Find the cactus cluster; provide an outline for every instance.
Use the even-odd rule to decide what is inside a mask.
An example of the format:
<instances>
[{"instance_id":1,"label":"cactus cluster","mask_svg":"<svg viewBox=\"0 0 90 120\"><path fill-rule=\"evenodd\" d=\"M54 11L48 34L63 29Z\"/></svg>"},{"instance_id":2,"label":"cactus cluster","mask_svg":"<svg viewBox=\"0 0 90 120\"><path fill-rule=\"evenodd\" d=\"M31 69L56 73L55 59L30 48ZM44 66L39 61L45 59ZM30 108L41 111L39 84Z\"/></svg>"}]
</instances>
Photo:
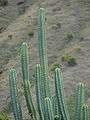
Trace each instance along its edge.
<instances>
[{"instance_id":1,"label":"cactus cluster","mask_svg":"<svg viewBox=\"0 0 90 120\"><path fill-rule=\"evenodd\" d=\"M39 38L38 36L39 44L39 48L40 64L38 64L36 65L35 76L36 95L37 109L35 107L33 103L32 97L30 89L29 67L28 46L27 43L23 43L21 47L21 53L20 51L21 58L21 62L23 78L24 93L26 101L28 111L31 119L34 120L70 120L69 112L68 111L64 93L63 82L62 73L60 68L56 68L55 71L55 95L53 96L51 95L50 88L50 81L48 75L48 69L47 54L46 47L45 28L45 12L44 8L40 8L38 11L39 17L38 16L39 26ZM11 69L9 74L10 86L11 99L12 103L13 111L15 119L16 120L23 120L22 116L22 112L19 100L18 93L17 82L16 77L16 71L15 69ZM85 103L85 87L83 83L79 83L77 87L76 94L76 107L75 120L87 120L89 119L88 114L88 107Z\"/></svg>"}]
</instances>

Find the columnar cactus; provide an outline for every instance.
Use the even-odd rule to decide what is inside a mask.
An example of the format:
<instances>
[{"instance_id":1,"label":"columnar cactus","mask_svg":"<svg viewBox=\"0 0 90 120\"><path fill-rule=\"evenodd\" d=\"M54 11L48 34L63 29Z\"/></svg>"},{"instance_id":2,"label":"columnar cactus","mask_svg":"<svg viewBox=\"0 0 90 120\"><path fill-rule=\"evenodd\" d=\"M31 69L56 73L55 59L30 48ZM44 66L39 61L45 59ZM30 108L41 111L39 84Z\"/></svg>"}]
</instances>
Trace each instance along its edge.
<instances>
[{"instance_id":1,"label":"columnar cactus","mask_svg":"<svg viewBox=\"0 0 90 120\"><path fill-rule=\"evenodd\" d=\"M43 84L44 84L43 87L44 85L43 92L44 96L46 97L50 97L50 89L49 82L50 82L48 78L48 64L47 59L46 44L45 29L45 12L44 8L40 8L38 13L39 15L38 14L39 18L38 22L39 26L39 34L38 32L39 36L38 38L39 40L39 51L40 61L42 74Z\"/></svg>"},{"instance_id":2,"label":"columnar cactus","mask_svg":"<svg viewBox=\"0 0 90 120\"><path fill-rule=\"evenodd\" d=\"M70 120L67 108L65 99L64 94L63 86L62 75L60 68L56 68L55 71L55 89L58 103L59 113L60 115L61 113L61 119L64 120Z\"/></svg>"},{"instance_id":3,"label":"columnar cactus","mask_svg":"<svg viewBox=\"0 0 90 120\"><path fill-rule=\"evenodd\" d=\"M82 105L84 104L85 100L85 87L83 83L79 83L77 87L76 93L77 91L76 96L76 116L75 114L76 120L81 120L81 115Z\"/></svg>"},{"instance_id":4,"label":"columnar cactus","mask_svg":"<svg viewBox=\"0 0 90 120\"><path fill-rule=\"evenodd\" d=\"M55 94L52 99L53 110L54 114L54 120L60 120L59 108L58 107L57 96Z\"/></svg>"},{"instance_id":5,"label":"columnar cactus","mask_svg":"<svg viewBox=\"0 0 90 120\"><path fill-rule=\"evenodd\" d=\"M36 117L36 113L32 100L30 89L29 73L29 65L28 67L29 63L28 52L28 48L27 43L23 43L21 47L21 59L22 71L23 77L24 87L24 91L26 100L27 106L29 112L33 117L33 114L36 120L37 118Z\"/></svg>"},{"instance_id":6,"label":"columnar cactus","mask_svg":"<svg viewBox=\"0 0 90 120\"><path fill-rule=\"evenodd\" d=\"M45 119L43 120L54 120L54 116L52 106L50 98L46 97L45 100Z\"/></svg>"},{"instance_id":7,"label":"columnar cactus","mask_svg":"<svg viewBox=\"0 0 90 120\"><path fill-rule=\"evenodd\" d=\"M82 120L89 120L89 113L88 106L84 104L82 107Z\"/></svg>"},{"instance_id":8,"label":"columnar cactus","mask_svg":"<svg viewBox=\"0 0 90 120\"><path fill-rule=\"evenodd\" d=\"M24 88L24 92L28 110L32 118L32 120L70 120L69 114L68 112L64 94L63 82L61 70L60 68L56 68L55 71L55 93L54 100L52 100L52 98L50 94L50 89L48 75L48 69L47 54L46 50L45 33L45 12L43 8L40 8L39 11L39 48L40 60L40 64L37 64L36 69L35 75L36 79L36 95L38 111L34 108L34 105L32 101L32 98L30 90L30 86L29 71L29 63L28 52L28 48L27 43L23 43L21 47L21 54L20 52L21 58L21 62L23 78ZM18 97L17 83L16 78L16 71L17 70L14 69L10 70L9 78L10 82L10 88L12 104L15 120L22 120L22 113ZM76 117L75 115L76 120L88 120L88 107L85 105L82 107L85 101L85 91L84 84L80 83L79 84L77 88L77 92L76 107ZM37 114L35 113L39 113L39 117ZM83 113L83 114L81 117L81 113ZM51 106L53 105L54 107Z\"/></svg>"},{"instance_id":9,"label":"columnar cactus","mask_svg":"<svg viewBox=\"0 0 90 120\"><path fill-rule=\"evenodd\" d=\"M15 69L11 69L9 74L10 88L11 98L13 111L15 119L16 120L22 120L22 113L20 104L18 96L17 82L16 77L17 77L16 73L16 70Z\"/></svg>"},{"instance_id":10,"label":"columnar cactus","mask_svg":"<svg viewBox=\"0 0 90 120\"><path fill-rule=\"evenodd\" d=\"M38 111L40 116L40 120L44 120L44 117L43 112L44 108L43 107L44 103L41 102L43 102L42 97L43 96L42 91L41 78L41 69L40 64L37 64L36 69L36 97L37 101Z\"/></svg>"}]
</instances>

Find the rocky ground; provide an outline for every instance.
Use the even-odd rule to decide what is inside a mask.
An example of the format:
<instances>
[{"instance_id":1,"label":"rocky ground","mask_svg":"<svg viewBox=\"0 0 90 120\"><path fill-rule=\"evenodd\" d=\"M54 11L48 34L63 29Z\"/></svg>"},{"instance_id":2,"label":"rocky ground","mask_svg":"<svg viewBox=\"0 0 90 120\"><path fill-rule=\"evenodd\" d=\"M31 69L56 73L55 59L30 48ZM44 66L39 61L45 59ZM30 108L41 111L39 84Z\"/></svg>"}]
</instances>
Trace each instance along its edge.
<instances>
[{"instance_id":1,"label":"rocky ground","mask_svg":"<svg viewBox=\"0 0 90 120\"><path fill-rule=\"evenodd\" d=\"M23 87L21 70L20 57L20 47L21 43L25 41L27 42L29 47L30 65L30 73L32 84L32 93L34 101L36 101L35 100L34 77L33 79L35 65L39 62L38 51L38 33L37 14L38 6L41 6L46 8L46 34L47 46L48 60L50 71L51 82L52 86L54 85L53 76L53 69L55 65L59 64L63 64L63 70L64 84L65 92L67 97L67 101L71 100L74 93L75 87L78 82L82 82L86 84L87 88L87 92L86 101L89 106L90 106L90 4L89 0L49 0L43 1L45 0L39 0L38 2L34 0L32 4L27 0L25 13L21 15L18 14L17 8L14 0L13 1L9 0L9 5L4 8L0 7L0 28L1 26L5 28L0 34L0 111L5 111L13 120L13 117L10 108L10 101L9 82L8 78L9 70L10 68L15 67L17 70L17 74L19 94L21 96L23 95ZM76 59L77 64L74 66L69 66L66 62L62 62L61 57L67 55L67 54L70 55ZM20 98L22 106L24 112L23 113L24 118L28 117L28 113L25 106L25 101L24 97L21 97ZM68 34L72 34L74 39L68 40ZM34 33L34 35L30 37L29 33Z\"/></svg>"}]
</instances>

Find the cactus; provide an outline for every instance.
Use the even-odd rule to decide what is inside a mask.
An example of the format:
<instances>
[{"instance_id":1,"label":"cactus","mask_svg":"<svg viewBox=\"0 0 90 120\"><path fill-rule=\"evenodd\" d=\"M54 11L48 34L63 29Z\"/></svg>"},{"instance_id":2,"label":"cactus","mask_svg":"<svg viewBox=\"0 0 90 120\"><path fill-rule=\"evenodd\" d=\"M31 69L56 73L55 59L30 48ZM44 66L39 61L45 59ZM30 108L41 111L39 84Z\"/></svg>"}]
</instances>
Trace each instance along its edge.
<instances>
[{"instance_id":1,"label":"cactus","mask_svg":"<svg viewBox=\"0 0 90 120\"><path fill-rule=\"evenodd\" d=\"M51 102L50 98L46 97L45 100L45 120L54 120L53 111Z\"/></svg>"},{"instance_id":2,"label":"cactus","mask_svg":"<svg viewBox=\"0 0 90 120\"><path fill-rule=\"evenodd\" d=\"M41 102L43 102L42 97L43 96L42 93L41 78L41 69L40 64L37 64L36 69L36 95L37 101L38 111L40 116L40 120L44 120L43 109L44 109L43 106L44 103Z\"/></svg>"},{"instance_id":3,"label":"cactus","mask_svg":"<svg viewBox=\"0 0 90 120\"><path fill-rule=\"evenodd\" d=\"M76 93L77 91L76 96L76 114L75 117L76 115L76 120L81 120L81 113L82 105L84 104L85 100L85 87L83 83L79 83L77 86L77 88Z\"/></svg>"},{"instance_id":4,"label":"cactus","mask_svg":"<svg viewBox=\"0 0 90 120\"><path fill-rule=\"evenodd\" d=\"M89 120L89 115L88 106L84 104L82 107L82 120Z\"/></svg>"},{"instance_id":5,"label":"cactus","mask_svg":"<svg viewBox=\"0 0 90 120\"><path fill-rule=\"evenodd\" d=\"M23 43L21 47L21 57L22 71L23 77L24 87L24 91L27 105L28 109L28 110L32 117L34 114L35 119L37 119L36 116L36 112L33 104L31 95L30 88L29 74L29 66L28 68L29 63L28 52L28 48L27 43Z\"/></svg>"},{"instance_id":6,"label":"cactus","mask_svg":"<svg viewBox=\"0 0 90 120\"><path fill-rule=\"evenodd\" d=\"M43 89L44 99L46 97L50 97L50 87L49 83L50 85L49 81L50 82L48 78L48 67L47 56L46 47L46 43L45 39L46 41L45 34L45 12L44 8L40 8L38 13L39 15L38 14L39 18L38 22L39 26L39 34L38 32L39 36L38 38L39 40L39 52L40 60L42 75L43 82L44 86L43 84L44 88Z\"/></svg>"},{"instance_id":7,"label":"cactus","mask_svg":"<svg viewBox=\"0 0 90 120\"><path fill-rule=\"evenodd\" d=\"M63 83L62 78L62 74L60 68L56 68L55 71L55 89L58 103L59 113L60 115L61 113L61 119L66 120L70 120L69 115L67 110L67 106L66 106L64 94L63 88L63 84L62 81Z\"/></svg>"},{"instance_id":8,"label":"cactus","mask_svg":"<svg viewBox=\"0 0 90 120\"><path fill-rule=\"evenodd\" d=\"M29 113L31 116L32 120L70 120L69 114L68 112L64 94L63 83L62 75L61 70L60 68L56 68L55 71L55 95L52 99L50 92L50 89L48 75L48 66L46 49L45 34L45 12L43 8L40 8L38 14L39 12L39 50L40 60L40 64L37 64L36 69L35 75L36 79L36 95L38 111L37 111L36 110L32 101L32 98L30 90L30 86L29 71L29 63L28 52L28 48L27 43L23 43L21 47L21 54L20 52L21 57L22 75L23 73L24 92L27 106ZM16 78L16 71L17 70L14 69L10 70L9 78L10 80L10 88L12 104L15 120L22 120L22 113L18 97L17 83ZM76 107L76 117L75 115L76 120L88 120L89 119L88 114L88 108L85 104L82 108L82 106L85 102L85 93L84 84L80 82L77 88L77 92ZM38 117L37 112L39 113L39 115ZM83 113L82 115L81 117L81 113ZM82 116L82 119L81 118Z\"/></svg>"},{"instance_id":9,"label":"cactus","mask_svg":"<svg viewBox=\"0 0 90 120\"><path fill-rule=\"evenodd\" d=\"M9 74L10 88L11 98L13 111L15 119L16 120L23 120L22 117L22 113L20 103L18 98L18 94L17 83L16 78L17 74L16 76L16 70L15 69L11 69Z\"/></svg>"},{"instance_id":10,"label":"cactus","mask_svg":"<svg viewBox=\"0 0 90 120\"><path fill-rule=\"evenodd\" d=\"M60 120L59 108L58 107L57 96L55 94L52 99L53 110L54 114L54 120Z\"/></svg>"}]
</instances>

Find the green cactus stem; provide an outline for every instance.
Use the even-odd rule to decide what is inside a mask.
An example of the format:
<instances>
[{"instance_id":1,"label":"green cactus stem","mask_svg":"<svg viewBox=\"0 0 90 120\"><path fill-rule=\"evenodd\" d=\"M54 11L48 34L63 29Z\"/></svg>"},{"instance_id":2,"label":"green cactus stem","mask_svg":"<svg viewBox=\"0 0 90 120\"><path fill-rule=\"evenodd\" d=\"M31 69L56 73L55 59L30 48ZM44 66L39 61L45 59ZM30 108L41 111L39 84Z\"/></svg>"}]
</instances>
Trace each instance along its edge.
<instances>
[{"instance_id":1,"label":"green cactus stem","mask_svg":"<svg viewBox=\"0 0 90 120\"><path fill-rule=\"evenodd\" d=\"M82 107L82 120L89 120L89 113L88 106L84 104Z\"/></svg>"},{"instance_id":2,"label":"green cactus stem","mask_svg":"<svg viewBox=\"0 0 90 120\"><path fill-rule=\"evenodd\" d=\"M43 111L44 107L43 109L43 104L45 104L41 102L43 102L42 99L42 95L43 97L42 92L41 79L41 69L40 64L37 64L36 69L36 96L38 109L39 114L40 118L40 120L44 120Z\"/></svg>"},{"instance_id":3,"label":"green cactus stem","mask_svg":"<svg viewBox=\"0 0 90 120\"><path fill-rule=\"evenodd\" d=\"M9 75L10 89L11 99L13 111L15 119L16 120L23 120L22 117L22 113L20 104L18 94L17 83L16 76L17 78L16 71L15 69L11 69Z\"/></svg>"},{"instance_id":4,"label":"green cactus stem","mask_svg":"<svg viewBox=\"0 0 90 120\"><path fill-rule=\"evenodd\" d=\"M76 115L76 120L82 120L81 117L81 112L83 103L84 105L85 99L85 87L83 83L79 83L77 86L76 95L76 112L75 117Z\"/></svg>"},{"instance_id":5,"label":"green cactus stem","mask_svg":"<svg viewBox=\"0 0 90 120\"><path fill-rule=\"evenodd\" d=\"M58 107L57 96L55 94L52 99L53 110L54 114L54 120L60 120L59 108Z\"/></svg>"},{"instance_id":6,"label":"green cactus stem","mask_svg":"<svg viewBox=\"0 0 90 120\"><path fill-rule=\"evenodd\" d=\"M38 12L39 16L38 14L39 18L38 22L39 26L39 36L38 34L39 38L38 36L39 44L39 50L40 62L42 74L43 84L44 84L43 87L44 85L43 92L43 93L45 97L43 98L47 97L50 97L50 83L48 82L50 82L48 78L48 64L47 57L46 44L45 29L45 12L44 8L40 8Z\"/></svg>"},{"instance_id":7,"label":"green cactus stem","mask_svg":"<svg viewBox=\"0 0 90 120\"><path fill-rule=\"evenodd\" d=\"M51 102L50 98L46 97L45 100L45 120L54 120L53 111Z\"/></svg>"},{"instance_id":8,"label":"green cactus stem","mask_svg":"<svg viewBox=\"0 0 90 120\"><path fill-rule=\"evenodd\" d=\"M66 104L65 100L63 87L62 74L60 68L56 68L55 71L55 90L57 98L58 103L59 113L61 115L61 119L64 120L70 120L69 115Z\"/></svg>"},{"instance_id":9,"label":"green cactus stem","mask_svg":"<svg viewBox=\"0 0 90 120\"><path fill-rule=\"evenodd\" d=\"M33 117L34 116L36 120L37 120L36 113L32 100L31 92L30 91L30 87L29 74L29 65L28 67L29 63L28 52L28 48L27 43L23 43L21 47L21 58L22 72L23 76L24 88L25 97L27 105L28 110L31 116Z\"/></svg>"}]
</instances>

